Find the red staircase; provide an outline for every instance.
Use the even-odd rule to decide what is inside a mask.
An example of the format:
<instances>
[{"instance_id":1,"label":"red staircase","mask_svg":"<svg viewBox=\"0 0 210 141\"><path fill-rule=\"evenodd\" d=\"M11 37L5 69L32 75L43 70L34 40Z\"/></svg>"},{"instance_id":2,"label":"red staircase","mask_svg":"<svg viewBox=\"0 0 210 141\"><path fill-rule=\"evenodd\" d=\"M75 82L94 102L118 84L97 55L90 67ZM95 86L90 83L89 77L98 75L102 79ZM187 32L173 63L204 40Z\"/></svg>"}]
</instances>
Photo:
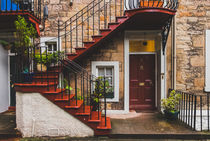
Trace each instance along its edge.
<instances>
[{"instance_id":1,"label":"red staircase","mask_svg":"<svg viewBox=\"0 0 210 141\"><path fill-rule=\"evenodd\" d=\"M15 86L16 91L27 93L34 92L38 92L41 94L50 101L71 115L78 119L85 124L90 127L94 130L95 135L107 135L110 133L111 127L111 122L109 117L106 117L99 112L97 111L92 111L92 106L84 104L83 100L76 100L75 95L76 94L69 94L65 89L57 88L57 87L59 80L59 75L62 71L61 69L60 72L55 72L51 74L47 72L42 72L41 76L40 73L35 73L33 77L33 81L29 83L16 83ZM48 81L52 79L54 79L52 81L48 82ZM105 123L105 117L106 119L106 126Z\"/></svg>"},{"instance_id":2,"label":"red staircase","mask_svg":"<svg viewBox=\"0 0 210 141\"><path fill-rule=\"evenodd\" d=\"M38 92L65 111L77 118L82 122L90 127L94 130L95 135L106 135L110 133L111 127L110 118L106 116L106 98L104 98L104 107L105 115L101 114L100 106L95 112L93 109L93 105L86 103L90 103L91 95L89 100L85 100L84 91L85 87L87 90L87 96L92 94L91 87L96 84L92 84L93 80L89 75L85 76L84 75L85 70L73 61L83 56L88 52L96 47L100 47L101 43L105 40L109 38L121 28L124 28L128 25L135 23L144 30L155 25L159 25L152 29L167 31L169 30L168 25L172 18L175 14L178 2L172 3L176 1L166 0L171 2L165 5L161 3L155 7L151 6L146 7L144 6L129 8L134 10L128 10L124 12L124 7L126 7L122 0L100 0L96 1L94 0L71 18L62 24L61 25L58 19L58 39L63 38L62 41L58 40L58 47L59 49L61 44L68 58L64 58L60 60L59 69L55 69L47 72L36 73L33 77L33 81L29 83L16 83L15 87L17 91L26 92ZM70 76L75 78L75 93L69 93L64 86L58 87L60 83L59 78L63 79L59 75L60 72L68 79L68 83L70 85L69 72L74 72ZM78 99L77 88L77 81L81 81L81 85L83 92L83 99ZM87 79L88 86L84 87L84 79ZM47 69L53 69L49 65ZM42 52L40 46L40 56ZM139 0L141 1L146 2L146 0ZM82 75L82 78L77 77ZM135 4L129 4L130 6ZM66 68L69 71L65 71ZM154 4L155 0L153 0Z\"/></svg>"}]
</instances>

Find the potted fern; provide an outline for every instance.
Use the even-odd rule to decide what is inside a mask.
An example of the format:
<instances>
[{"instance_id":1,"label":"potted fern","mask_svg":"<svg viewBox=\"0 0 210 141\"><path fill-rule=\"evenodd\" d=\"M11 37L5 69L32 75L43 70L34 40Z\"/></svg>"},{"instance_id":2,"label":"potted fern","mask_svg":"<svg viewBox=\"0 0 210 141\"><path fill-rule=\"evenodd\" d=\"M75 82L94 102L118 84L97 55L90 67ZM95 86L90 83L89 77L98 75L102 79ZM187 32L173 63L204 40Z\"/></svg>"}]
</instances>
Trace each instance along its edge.
<instances>
[{"instance_id":1,"label":"potted fern","mask_svg":"<svg viewBox=\"0 0 210 141\"><path fill-rule=\"evenodd\" d=\"M181 94L175 92L177 91L173 90L172 90L169 95L169 97L161 100L162 104L162 108L165 110L163 111L166 118L171 120L176 119L178 118L179 110L178 112L178 107L179 101L181 97Z\"/></svg>"}]
</instances>

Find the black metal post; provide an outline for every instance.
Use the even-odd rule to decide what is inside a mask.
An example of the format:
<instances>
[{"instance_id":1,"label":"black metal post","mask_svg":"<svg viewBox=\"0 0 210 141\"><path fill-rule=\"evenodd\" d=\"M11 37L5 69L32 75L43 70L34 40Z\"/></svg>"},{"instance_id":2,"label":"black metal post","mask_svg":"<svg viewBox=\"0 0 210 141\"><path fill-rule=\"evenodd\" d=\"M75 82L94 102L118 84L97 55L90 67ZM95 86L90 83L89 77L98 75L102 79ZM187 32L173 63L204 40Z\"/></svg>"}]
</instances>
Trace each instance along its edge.
<instances>
[{"instance_id":1,"label":"black metal post","mask_svg":"<svg viewBox=\"0 0 210 141\"><path fill-rule=\"evenodd\" d=\"M202 130L202 96L200 96L200 116L201 128L201 132Z\"/></svg>"},{"instance_id":2,"label":"black metal post","mask_svg":"<svg viewBox=\"0 0 210 141\"><path fill-rule=\"evenodd\" d=\"M196 130L196 108L197 100L197 96L195 96L194 109L194 130Z\"/></svg>"},{"instance_id":3,"label":"black metal post","mask_svg":"<svg viewBox=\"0 0 210 141\"><path fill-rule=\"evenodd\" d=\"M48 70L47 70L46 74L47 72L47 89L49 92L49 83ZM47 49L49 48L45 47L46 53L46 63L48 60L48 53ZM48 65L48 63L46 64ZM47 66L47 67L48 67L49 66Z\"/></svg>"},{"instance_id":4,"label":"black metal post","mask_svg":"<svg viewBox=\"0 0 210 141\"><path fill-rule=\"evenodd\" d=\"M104 88L103 94L104 92L104 104L105 118L105 128L107 124L106 110L106 80L105 79L106 79L104 75L104 87L103 90Z\"/></svg>"},{"instance_id":5,"label":"black metal post","mask_svg":"<svg viewBox=\"0 0 210 141\"><path fill-rule=\"evenodd\" d=\"M77 74L75 72L75 93L76 103L76 107L77 105Z\"/></svg>"},{"instance_id":6,"label":"black metal post","mask_svg":"<svg viewBox=\"0 0 210 141\"><path fill-rule=\"evenodd\" d=\"M193 123L192 125L193 121L192 123L193 119L193 99L194 95L192 95L192 99L191 108L191 128L193 128Z\"/></svg>"}]
</instances>

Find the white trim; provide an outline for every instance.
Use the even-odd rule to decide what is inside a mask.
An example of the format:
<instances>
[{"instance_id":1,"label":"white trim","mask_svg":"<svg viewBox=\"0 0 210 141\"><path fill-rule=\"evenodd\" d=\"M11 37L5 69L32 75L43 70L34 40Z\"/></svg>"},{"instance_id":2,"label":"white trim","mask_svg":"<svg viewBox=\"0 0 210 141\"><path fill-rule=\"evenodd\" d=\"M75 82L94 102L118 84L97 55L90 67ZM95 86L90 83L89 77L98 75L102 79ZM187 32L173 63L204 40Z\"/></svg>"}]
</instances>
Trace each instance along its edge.
<instances>
[{"instance_id":1,"label":"white trim","mask_svg":"<svg viewBox=\"0 0 210 141\"><path fill-rule=\"evenodd\" d=\"M125 62L124 69L124 78L125 76L124 83L125 90L124 93L124 102L125 108L123 109L127 112L129 112L129 65L129 55L132 54L155 54L155 70L156 68L155 77L156 84L155 93L155 105L157 108L157 95L158 97L157 88L157 57L156 52L134 52L130 53L129 50L129 40L142 40L141 38L143 37L141 33L147 32L147 35L143 35L146 36L143 38L148 39L153 39L153 41L159 32L160 34L160 31L125 31L124 48L124 57L125 55L124 62ZM149 34L149 36L148 33L153 33L154 35ZM162 54L161 55L162 57Z\"/></svg>"},{"instance_id":2,"label":"white trim","mask_svg":"<svg viewBox=\"0 0 210 141\"><path fill-rule=\"evenodd\" d=\"M9 101L9 107L11 104L10 102L11 100L10 86L11 88L10 84L11 86L10 80L11 82L10 73L10 56L13 56L13 54L10 54L10 49L8 52L8 87Z\"/></svg>"},{"instance_id":3,"label":"white trim","mask_svg":"<svg viewBox=\"0 0 210 141\"><path fill-rule=\"evenodd\" d=\"M210 58L210 30L206 30L205 45L205 51L206 49L205 54L205 89L204 87L205 92L210 92L210 60L209 62Z\"/></svg>"},{"instance_id":4,"label":"white trim","mask_svg":"<svg viewBox=\"0 0 210 141\"><path fill-rule=\"evenodd\" d=\"M40 45L41 47L45 47L47 45L44 43L49 42L57 42L57 50L59 50L58 46L59 47L60 47L60 52L62 48L61 46L62 44L61 45L62 41L60 36L60 46L58 44L58 38L56 37L41 37L40 40ZM43 53L44 51L46 49L43 49Z\"/></svg>"},{"instance_id":5,"label":"white trim","mask_svg":"<svg viewBox=\"0 0 210 141\"><path fill-rule=\"evenodd\" d=\"M107 102L119 102L119 62L117 61L93 61L91 62L92 64L92 74L93 74L97 76L98 76L98 75L96 71L97 66L113 66L114 68L114 98L107 98Z\"/></svg>"}]
</instances>

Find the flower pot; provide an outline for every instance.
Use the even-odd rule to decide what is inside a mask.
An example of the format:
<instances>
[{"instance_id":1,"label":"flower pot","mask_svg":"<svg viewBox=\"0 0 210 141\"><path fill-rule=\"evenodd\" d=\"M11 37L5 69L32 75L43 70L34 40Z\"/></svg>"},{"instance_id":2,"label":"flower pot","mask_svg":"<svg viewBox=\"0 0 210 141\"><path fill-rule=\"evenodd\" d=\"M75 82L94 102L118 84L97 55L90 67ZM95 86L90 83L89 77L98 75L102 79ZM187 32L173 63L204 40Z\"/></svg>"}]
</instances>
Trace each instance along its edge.
<instances>
[{"instance_id":1,"label":"flower pot","mask_svg":"<svg viewBox=\"0 0 210 141\"><path fill-rule=\"evenodd\" d=\"M163 7L163 2L161 1L140 1L140 7Z\"/></svg>"},{"instance_id":2,"label":"flower pot","mask_svg":"<svg viewBox=\"0 0 210 141\"><path fill-rule=\"evenodd\" d=\"M37 71L42 72L46 72L47 70L47 69L46 65L42 64L37 64Z\"/></svg>"},{"instance_id":3,"label":"flower pot","mask_svg":"<svg viewBox=\"0 0 210 141\"><path fill-rule=\"evenodd\" d=\"M178 119L178 115L180 112L179 111L175 111L171 112L171 111L164 110L164 114L166 118L170 120L174 120Z\"/></svg>"}]
</instances>

